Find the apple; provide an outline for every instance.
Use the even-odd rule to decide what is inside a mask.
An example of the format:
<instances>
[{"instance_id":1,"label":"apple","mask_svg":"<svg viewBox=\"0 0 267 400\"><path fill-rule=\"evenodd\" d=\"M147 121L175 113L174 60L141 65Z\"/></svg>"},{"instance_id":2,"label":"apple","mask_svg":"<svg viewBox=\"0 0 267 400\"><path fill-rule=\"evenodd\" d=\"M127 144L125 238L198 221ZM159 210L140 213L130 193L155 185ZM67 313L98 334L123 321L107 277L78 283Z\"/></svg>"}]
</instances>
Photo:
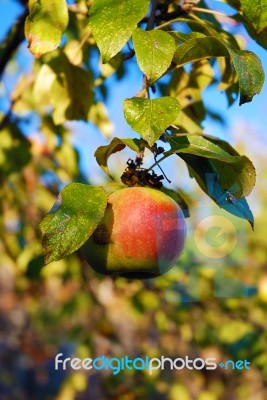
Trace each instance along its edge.
<instances>
[{"instance_id":1,"label":"apple","mask_svg":"<svg viewBox=\"0 0 267 400\"><path fill-rule=\"evenodd\" d=\"M183 214L177 203L169 196L157 189L145 187L132 187L118 190L110 194L104 216L94 232L82 248L89 265L96 271L103 274L133 278L152 278L163 274L175 265L180 256L184 246L186 237L186 226Z\"/></svg>"}]
</instances>

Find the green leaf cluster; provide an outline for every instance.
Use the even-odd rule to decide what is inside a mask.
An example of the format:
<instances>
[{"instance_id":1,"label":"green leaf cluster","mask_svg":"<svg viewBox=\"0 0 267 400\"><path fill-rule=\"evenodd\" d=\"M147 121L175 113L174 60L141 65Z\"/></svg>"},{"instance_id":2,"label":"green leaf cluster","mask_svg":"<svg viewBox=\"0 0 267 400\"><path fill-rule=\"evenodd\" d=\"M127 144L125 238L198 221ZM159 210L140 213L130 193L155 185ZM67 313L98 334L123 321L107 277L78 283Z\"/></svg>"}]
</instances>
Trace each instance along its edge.
<instances>
[{"instance_id":1,"label":"green leaf cluster","mask_svg":"<svg viewBox=\"0 0 267 400\"><path fill-rule=\"evenodd\" d=\"M1 349L0 384L2 398L65 399L89 398L146 400L163 399L174 400L265 399L267 374L267 287L266 264L267 242L266 230L267 220L267 164L262 142L248 125L238 139L236 149L203 128L206 116L223 123L223 116L205 104L205 93L219 90L224 93L230 106L251 101L261 89L264 78L261 63L257 56L246 50L240 36L246 30L251 38L267 50L267 5L265 0L223 0L231 6L230 20L212 12L214 1L191 2L191 12L182 7L190 2L157 0L157 11L152 15L152 0L78 0L74 2L57 0L16 1L22 11L21 17L15 19L6 37L0 44L1 105L0 118L0 291ZM132 280L99 276L84 262L80 249L99 223L106 208L109 194L126 186L110 180L119 177L137 156L144 159L143 170L165 168L164 160L175 160L165 175L186 185L191 177L196 183L192 192L166 187L159 189L178 202L187 218L188 236L184 252L177 265L166 275L150 281ZM138 371L121 370L118 375L98 373L90 378L84 370L70 372L58 380L51 372L51 358L62 351L72 352L75 343L74 357L98 357L100 349L111 350L115 358L124 354L155 357L184 358L193 354L202 358L215 357L220 362L250 360L251 371L219 368L210 374L205 370L158 370L152 375ZM210 206L214 201L213 216L223 216L234 225L238 238L237 247L222 259L210 260L199 251L194 235L196 226ZM117 103L112 109L121 114L134 132L129 137L120 124L114 129L114 117L108 107L112 100ZM220 245L225 236L214 227L207 232L207 242ZM117 101L114 88L121 81L126 83L125 103ZM128 80L135 68L140 80L138 89L133 89ZM255 231L250 230L247 221L253 226L254 219L248 201L255 211ZM94 154L89 169L81 167ZM110 158L114 162L111 177ZM29 49L25 45L25 35Z\"/></svg>"},{"instance_id":2,"label":"green leaf cluster","mask_svg":"<svg viewBox=\"0 0 267 400\"><path fill-rule=\"evenodd\" d=\"M30 0L28 5L29 9L29 14L25 23L25 35L29 44L29 49L35 57L39 58L48 52L55 50L60 44L62 36L68 25L68 14L67 5L65 0L39 0L41 1Z\"/></svg>"},{"instance_id":3,"label":"green leaf cluster","mask_svg":"<svg viewBox=\"0 0 267 400\"><path fill-rule=\"evenodd\" d=\"M225 29L223 20L204 2L200 2L198 7L178 2L139 0L82 0L70 5L66 1L30 0L21 20L10 31L10 35L0 44L0 74L22 41L24 29L29 50L35 58L30 74L22 74L10 98L10 110L1 120L3 139L0 146L1 176L8 176L8 180L20 181L23 188L24 174L35 175L32 171L37 170L40 181L35 188L46 193L44 197L49 199L74 180L82 183L88 183L80 168L80 157L73 143L78 130L76 121L85 121L91 147L95 147L95 127L106 138L113 135L114 123L106 105L112 95L110 82L125 79L132 68L138 69L140 78L140 90L136 93L129 87L121 108L126 122L138 137L133 139L125 137L123 132L119 132L97 149L93 149L97 163L107 176L112 179L108 166L109 157L126 148L136 154L146 156L146 152L152 152L155 161L146 171L151 171L169 156L181 157L188 169L189 176L193 177L203 191L220 207L235 215L247 220L253 225L253 217L246 199L254 187L256 174L252 163L245 155L240 154L227 143L212 136L212 132L203 132L203 122L207 116L223 123L222 116L207 107L203 101L205 90L216 90L214 86L225 93L229 106L233 105L239 94L239 105L252 101L255 95L260 93L264 83L264 74L261 62L257 55L243 48L242 42L232 32L231 27ZM72 223L80 212L80 203L88 210L82 195L78 200L74 186L68 185L64 193L63 202L57 212L48 214L43 234L47 254L53 253L54 246L56 259L67 254L67 244L62 250L54 238L66 235L66 244L76 235ZM251 37L266 48L267 16L266 1L226 0L234 11L230 18L243 25ZM33 120L34 115L38 115L38 139L24 133L18 121ZM68 247L73 251L80 247L87 234L82 228L78 240ZM73 190L74 210L69 210L71 194ZM41 208L39 219L43 217L43 203L36 206ZM175 189L173 196L178 199L180 191ZM83 225L85 214L76 224ZM179 171L173 168L172 173L179 176ZM56 225L61 226L62 234L58 231ZM64 218L64 214L70 216L70 221ZM182 194L179 203L183 203ZM89 207L94 207L93 200ZM39 187L44 183L45 189Z\"/></svg>"}]
</instances>

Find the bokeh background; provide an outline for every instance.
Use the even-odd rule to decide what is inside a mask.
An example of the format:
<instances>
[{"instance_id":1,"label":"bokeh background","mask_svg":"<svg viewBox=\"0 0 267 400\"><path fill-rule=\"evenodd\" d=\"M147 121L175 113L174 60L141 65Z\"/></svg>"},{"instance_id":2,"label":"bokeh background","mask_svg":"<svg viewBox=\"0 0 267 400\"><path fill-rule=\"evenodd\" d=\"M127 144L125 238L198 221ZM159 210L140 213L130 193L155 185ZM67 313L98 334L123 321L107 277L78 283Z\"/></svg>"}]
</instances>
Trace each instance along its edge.
<instances>
[{"instance_id":1,"label":"bokeh background","mask_svg":"<svg viewBox=\"0 0 267 400\"><path fill-rule=\"evenodd\" d=\"M267 87L251 103L238 107L237 102L229 109L224 95L214 85L202 95L209 111L204 122L205 133L226 139L242 153L249 156L257 169L257 185L248 200L255 217L255 230L245 223L218 210L197 187L189 177L183 163L176 160L169 160L161 165L172 181L169 187L181 189L193 211L188 226L189 232L194 232L195 220L204 211L210 215L220 214L232 222L239 240L237 250L229 252L222 262L200 253L192 233L178 265L165 276L149 281L114 279L98 275L76 254L44 267L38 224L53 204L60 189L68 182L75 181L103 184L107 179L97 165L93 155L96 148L107 143L112 135L119 137L136 136L124 122L121 106L123 99L134 95L139 89L141 76L130 60L123 75L114 74L107 78L105 86L106 93L98 94L104 101L93 115L94 123L68 122L59 127L54 126L51 119L40 119L41 110L27 92L27 86L17 85L22 77L31 80L33 59L24 40L3 73L0 85L0 112L2 117L8 113L12 100L16 98L12 119L0 132L0 193L1 205L0 270L0 399L73 400L98 399L218 400L222 399L263 400L267 398L267 269L267 180L266 109ZM60 352L67 356L89 357L93 358L105 355L109 357L161 357L215 357L218 363L228 360L248 360L251 364L251 370L173 371L157 371L151 376L145 371L123 371L115 376L109 371L54 371L54 356ZM23 6L16 0L0 0L0 38L1 41L23 11ZM239 25L231 27L248 48L258 54L267 73L267 58L264 50L249 38ZM118 179L130 154L125 151L113 157L110 164L113 175ZM98 54L94 51L91 56L92 70L97 70ZM212 1L218 10L229 11L223 3ZM180 171L173 177L172 170Z\"/></svg>"}]
</instances>

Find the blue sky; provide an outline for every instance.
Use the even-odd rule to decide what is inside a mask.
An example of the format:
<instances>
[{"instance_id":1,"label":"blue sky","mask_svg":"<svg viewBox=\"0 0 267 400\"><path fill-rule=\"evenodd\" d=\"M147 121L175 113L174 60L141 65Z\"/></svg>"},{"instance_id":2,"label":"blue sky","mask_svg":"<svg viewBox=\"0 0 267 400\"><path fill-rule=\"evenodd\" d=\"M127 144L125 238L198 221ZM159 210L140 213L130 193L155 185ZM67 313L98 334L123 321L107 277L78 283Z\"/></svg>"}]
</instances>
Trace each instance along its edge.
<instances>
[{"instance_id":1,"label":"blue sky","mask_svg":"<svg viewBox=\"0 0 267 400\"><path fill-rule=\"evenodd\" d=\"M257 137L255 142L264 145L263 138L266 122L266 112L267 86L266 82L260 95L255 96L252 102L239 107L237 102L230 108L228 108L225 95L217 90L216 86L211 89L205 94L204 99L205 103L213 110L223 114L226 121L225 126L209 118L204 123L206 133L228 139L232 142L239 141L244 130L244 138L251 138L251 130ZM115 126L114 135L120 137L137 136L128 126L124 120L122 109L122 103L125 98L134 96L140 89L142 76L136 68L131 68L126 78L118 82L112 76L109 80L110 89L113 95L109 97L107 104L108 109ZM90 124L89 128L91 132L89 141L88 136L88 125L84 123L71 123L70 125L74 128L75 132L74 142L80 149L82 160L82 166L92 183L99 183L103 178L102 172L96 168L96 164L93 156L95 149L100 145L106 144L107 140ZM0 0L0 38L2 39L16 18L22 12L22 7L14 0ZM254 52L260 57L267 77L267 51L256 44L253 40L246 36L246 48ZM26 43L23 50L20 54L18 60L19 70L27 71L30 68L32 57L26 49ZM0 111L5 111L6 104L3 100L6 93L10 93L14 84L14 80L10 80L4 79L4 85L1 85L0 92ZM213 0L206 1L216 9L231 14L232 10L220 2ZM172 165L166 160L165 168L168 170ZM127 160L127 156L123 155L122 159ZM94 174L90 173L94 168ZM246 33L241 31L242 36ZM79 147L79 142L83 144ZM174 180L174 184L178 183Z\"/></svg>"}]
</instances>

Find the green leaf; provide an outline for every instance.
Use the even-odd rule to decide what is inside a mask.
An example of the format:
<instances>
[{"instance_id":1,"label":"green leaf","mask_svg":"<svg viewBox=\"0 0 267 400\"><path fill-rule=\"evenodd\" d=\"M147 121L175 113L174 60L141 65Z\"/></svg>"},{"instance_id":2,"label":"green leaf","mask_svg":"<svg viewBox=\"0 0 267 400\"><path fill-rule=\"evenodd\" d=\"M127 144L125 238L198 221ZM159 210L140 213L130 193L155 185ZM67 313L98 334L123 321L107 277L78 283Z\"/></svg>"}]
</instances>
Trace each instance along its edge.
<instances>
[{"instance_id":1,"label":"green leaf","mask_svg":"<svg viewBox=\"0 0 267 400\"><path fill-rule=\"evenodd\" d=\"M204 134L202 134L203 137L209 141L215 144L225 151L229 154L234 156L238 156L240 155L237 151L237 150L232 147L229 143L224 140L218 138L210 135Z\"/></svg>"},{"instance_id":2,"label":"green leaf","mask_svg":"<svg viewBox=\"0 0 267 400\"><path fill-rule=\"evenodd\" d=\"M238 161L229 165L221 162L217 162L217 160L214 160L213 163L220 175L220 185L225 188L229 188L235 195L235 197L240 198L249 195L253 189L255 185L256 179L256 172L254 167L251 161L245 156L239 156Z\"/></svg>"},{"instance_id":3,"label":"green leaf","mask_svg":"<svg viewBox=\"0 0 267 400\"><path fill-rule=\"evenodd\" d=\"M142 138L146 140L151 147L154 144L169 125L173 124L179 114L181 107L177 99L168 96L157 99L147 99L135 97L124 101L124 115L127 122L131 127L132 129L140 134Z\"/></svg>"},{"instance_id":4,"label":"green leaf","mask_svg":"<svg viewBox=\"0 0 267 400\"><path fill-rule=\"evenodd\" d=\"M51 68L48 64L43 64L40 69L35 79L33 89L33 95L34 101L38 104L44 104L51 103L51 100L53 96L53 94L51 90L53 84L56 78L56 74Z\"/></svg>"},{"instance_id":5,"label":"green leaf","mask_svg":"<svg viewBox=\"0 0 267 400\"><path fill-rule=\"evenodd\" d=\"M218 57L230 57L233 64L238 75L239 80L240 100L240 105L251 101L255 94L259 94L262 88L264 81L264 72L259 58L254 53L243 50L234 50L228 47L218 39L213 37L207 37L203 38L198 38L190 40L179 46L176 51L172 62L175 63L177 68L181 67L183 64L194 62L203 58Z\"/></svg>"},{"instance_id":6,"label":"green leaf","mask_svg":"<svg viewBox=\"0 0 267 400\"><path fill-rule=\"evenodd\" d=\"M175 53L173 58L173 62L177 68L189 63L205 58L216 57L229 57L229 53L226 46L220 41L218 39L211 36L208 36L203 38L195 38L187 41L178 47Z\"/></svg>"},{"instance_id":7,"label":"green leaf","mask_svg":"<svg viewBox=\"0 0 267 400\"><path fill-rule=\"evenodd\" d=\"M71 183L64 188L59 195L58 199L41 223L40 227L42 234L42 243L45 255L45 264L58 260L72 253L82 246L95 230L103 216L107 205L107 196L105 191L100 187L95 187L78 183Z\"/></svg>"},{"instance_id":8,"label":"green leaf","mask_svg":"<svg viewBox=\"0 0 267 400\"><path fill-rule=\"evenodd\" d=\"M206 139L214 143L223 149L230 154L234 156L238 156L236 163L230 165L226 165L222 163L213 161L213 163L220 174L220 184L224 187L230 188L234 192L236 197L248 196L254 188L256 181L256 171L254 166L252 162L245 156L240 156L238 152L227 142L223 140L207 135L203 135Z\"/></svg>"},{"instance_id":9,"label":"green leaf","mask_svg":"<svg viewBox=\"0 0 267 400\"><path fill-rule=\"evenodd\" d=\"M88 121L88 116L90 108L93 102L94 98L91 86L91 77L89 73L81 68L70 63L65 55L63 53L58 57L53 59L49 64L55 73L57 77L53 84L51 89L52 93L52 104L54 107L53 117L55 124L60 124L68 120L81 120Z\"/></svg>"},{"instance_id":10,"label":"green leaf","mask_svg":"<svg viewBox=\"0 0 267 400\"><path fill-rule=\"evenodd\" d=\"M81 68L70 63L65 54L61 53L60 55L57 55L48 61L48 64L44 64L41 68L34 85L34 96L36 101L41 102L46 101L54 107L52 115L54 123L58 125L63 123L67 120L81 120L88 121L90 108L94 100L94 98L91 86L91 77L89 73Z\"/></svg>"},{"instance_id":11,"label":"green leaf","mask_svg":"<svg viewBox=\"0 0 267 400\"><path fill-rule=\"evenodd\" d=\"M236 71L238 75L239 80L240 100L239 104L241 105L252 100L255 94L259 94L261 90L264 83L264 73L260 59L253 53L249 51L234 51L229 48L228 50L229 52Z\"/></svg>"},{"instance_id":12,"label":"green leaf","mask_svg":"<svg viewBox=\"0 0 267 400\"><path fill-rule=\"evenodd\" d=\"M199 34L202 34L202 37L208 35L206 36L217 38L217 39L233 49L240 49L240 47L235 37L235 36L221 28L219 24L217 25L211 22L206 20L202 20L198 18L197 19L191 19L182 17L176 18L176 22L185 23L195 32L191 32L188 34L197 37L201 37Z\"/></svg>"},{"instance_id":13,"label":"green leaf","mask_svg":"<svg viewBox=\"0 0 267 400\"><path fill-rule=\"evenodd\" d=\"M250 194L255 185L256 177L255 169L251 161L245 156L241 156L226 142L216 138L206 135L204 137L199 135L189 135L187 136L179 137L169 139L172 149L164 154L180 153L185 154L189 154L207 158L215 169L219 176L219 183L223 189L233 192L236 197L240 198Z\"/></svg>"},{"instance_id":14,"label":"green leaf","mask_svg":"<svg viewBox=\"0 0 267 400\"><path fill-rule=\"evenodd\" d=\"M173 31L168 31L169 35L171 35L177 42L181 42L183 43L189 40L193 39L206 37L206 35L202 33L198 32L182 33L183 32Z\"/></svg>"},{"instance_id":15,"label":"green leaf","mask_svg":"<svg viewBox=\"0 0 267 400\"><path fill-rule=\"evenodd\" d=\"M205 60L200 60L192 65L189 73L186 72L184 68L177 69L173 72L171 80L168 87L169 93L173 97L177 98L182 107L178 117L174 123L178 128L179 126L181 132L198 132L202 131L201 122L205 119L207 111L203 103L203 98L202 91L214 81L214 72L210 64Z\"/></svg>"},{"instance_id":16,"label":"green leaf","mask_svg":"<svg viewBox=\"0 0 267 400\"><path fill-rule=\"evenodd\" d=\"M94 0L89 12L89 24L101 54L103 63L107 63L110 59L118 53L130 38L133 31L136 27L138 22L145 16L148 11L149 4L149 0Z\"/></svg>"},{"instance_id":17,"label":"green leaf","mask_svg":"<svg viewBox=\"0 0 267 400\"><path fill-rule=\"evenodd\" d=\"M150 83L154 82L162 76L170 66L176 47L174 38L166 32L158 30L150 31L145 31L141 29L136 29L133 33L132 37L137 59L138 64L141 70L147 77Z\"/></svg>"},{"instance_id":18,"label":"green leaf","mask_svg":"<svg viewBox=\"0 0 267 400\"><path fill-rule=\"evenodd\" d=\"M264 31L267 27L267 1L265 0L253 0L253 2L250 0L239 0L241 4L243 13L247 19L251 22L255 29L257 34L259 34Z\"/></svg>"},{"instance_id":19,"label":"green leaf","mask_svg":"<svg viewBox=\"0 0 267 400\"><path fill-rule=\"evenodd\" d=\"M230 58L218 58L217 60L221 75L221 81L217 87L217 89L224 92L226 96L228 103L229 108L236 100L238 96L239 90L238 83L238 79L237 75L234 70Z\"/></svg>"},{"instance_id":20,"label":"green leaf","mask_svg":"<svg viewBox=\"0 0 267 400\"><path fill-rule=\"evenodd\" d=\"M19 129L17 125L13 124L9 124L1 129L0 154L0 178L4 181L10 173L19 172L31 161L31 156L30 149L31 145L29 141L22 133Z\"/></svg>"},{"instance_id":21,"label":"green leaf","mask_svg":"<svg viewBox=\"0 0 267 400\"><path fill-rule=\"evenodd\" d=\"M167 153L185 153L192 154L203 157L216 159L228 163L234 163L237 161L236 157L229 154L220 147L206 139L200 135L188 135L186 136L182 136L174 138L170 138L171 150Z\"/></svg>"},{"instance_id":22,"label":"green leaf","mask_svg":"<svg viewBox=\"0 0 267 400\"><path fill-rule=\"evenodd\" d=\"M137 152L140 150L140 140L136 139L120 139L115 137L112 140L108 145L104 146L100 146L96 151L94 155L96 158L96 160L99 165L104 172L112 179L113 179L109 171L108 166L108 158L113 154L124 149L127 146L134 151Z\"/></svg>"},{"instance_id":23,"label":"green leaf","mask_svg":"<svg viewBox=\"0 0 267 400\"><path fill-rule=\"evenodd\" d=\"M260 45L265 49L267 49L267 30L265 30L260 33L255 32L254 26L249 23L248 23L247 19L244 18L239 15L237 15L239 16L234 18L239 22L242 21L247 31L252 38Z\"/></svg>"},{"instance_id":24,"label":"green leaf","mask_svg":"<svg viewBox=\"0 0 267 400\"><path fill-rule=\"evenodd\" d=\"M68 8L65 0L29 0L29 15L26 20L25 25L25 35L28 42L28 47L31 52L37 59L46 53L54 50L59 46L63 34L68 24Z\"/></svg>"},{"instance_id":25,"label":"green leaf","mask_svg":"<svg viewBox=\"0 0 267 400\"><path fill-rule=\"evenodd\" d=\"M190 175L195 178L201 188L219 207L238 217L248 220L252 227L254 226L254 219L245 197L237 198L233 195L231 188L223 188L220 182L220 174L214 164L214 160L210 160L206 158L188 154L178 154L186 163L189 169Z\"/></svg>"}]
</instances>

